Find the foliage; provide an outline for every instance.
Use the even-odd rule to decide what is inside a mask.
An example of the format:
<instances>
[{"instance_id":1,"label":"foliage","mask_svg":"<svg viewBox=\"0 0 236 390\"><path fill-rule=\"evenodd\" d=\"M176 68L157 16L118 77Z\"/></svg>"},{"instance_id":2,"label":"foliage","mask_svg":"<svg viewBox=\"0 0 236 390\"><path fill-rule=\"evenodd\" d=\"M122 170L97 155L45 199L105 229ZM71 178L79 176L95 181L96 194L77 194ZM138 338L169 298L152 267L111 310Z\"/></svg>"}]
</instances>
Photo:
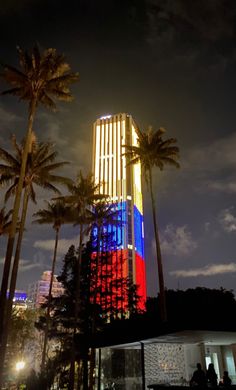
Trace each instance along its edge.
<instances>
[{"instance_id":1,"label":"foliage","mask_svg":"<svg viewBox=\"0 0 236 390\"><path fill-rule=\"evenodd\" d=\"M76 360L78 364L82 360L84 368L90 356L89 350L93 345L96 338L96 334L102 331L107 321L124 318L129 308L131 317L137 312L138 298L135 288L129 280L121 277L114 282L115 271L112 266L110 269L106 268L107 275L100 273L102 267L111 260L110 254L104 252L104 254L99 256L99 262L97 263L96 253L94 251L94 243L92 237L83 248L82 254L81 271L81 286L79 300L79 311L76 326L75 340L73 334L75 317L75 312L74 308L76 303L75 297L78 253L74 246L70 247L64 259L62 271L58 279L62 284L64 288L64 293L61 297L53 298L51 303L53 308L50 320L49 337L59 342L60 346L56 354L49 364L53 364L55 375L64 375L70 361L70 352L74 342L76 347ZM38 329L44 329L46 321L45 317L41 316L40 320L37 324ZM101 283L97 286L97 272ZM105 287L104 289L103 278L106 278ZM95 293L96 299L93 298Z\"/></svg>"},{"instance_id":2,"label":"foliage","mask_svg":"<svg viewBox=\"0 0 236 390\"><path fill-rule=\"evenodd\" d=\"M31 149L33 134L33 125L38 104L55 110L56 106L53 99L68 101L72 99L69 87L72 83L78 80L78 74L70 73L70 66L66 62L64 56L57 53L55 49L47 49L42 54L36 44L30 53L17 47L20 69L4 64L0 77L12 86L1 94L9 94L17 96L21 99L28 102L28 123L23 152L19 178L14 202L11 227L8 238L4 266L2 280L0 299L0 343L1 347L0 352L0 388L2 384L2 378L8 335L8 323L10 319L11 310L7 311L7 291L13 251L22 191L25 174L28 155ZM15 285L17 275L17 267L13 267L12 276Z\"/></svg>"},{"instance_id":3,"label":"foliage","mask_svg":"<svg viewBox=\"0 0 236 390\"><path fill-rule=\"evenodd\" d=\"M223 288L217 289L211 289L203 287L195 287L197 288L184 290L167 290L166 292L168 313L168 321L170 324L193 328L206 328L207 326L212 329L226 330L231 328L236 330L236 302L235 297L232 291ZM147 303L147 311L146 315L151 318L155 317L157 312L156 305L157 298L148 298Z\"/></svg>"},{"instance_id":4,"label":"foliage","mask_svg":"<svg viewBox=\"0 0 236 390\"><path fill-rule=\"evenodd\" d=\"M150 127L149 127L148 131L144 132L138 130L138 146L131 146L125 145L126 150L127 150L125 154L128 159L128 165L132 164L141 163L142 171L148 184L150 184L149 172L151 171L153 167L157 167L162 171L165 165L170 165L179 168L179 164L178 160L179 156L179 148L173 145L178 141L174 138L170 138L166 140L163 140L163 134L165 133L165 129L161 128L155 131Z\"/></svg>"},{"instance_id":5,"label":"foliage","mask_svg":"<svg viewBox=\"0 0 236 390\"><path fill-rule=\"evenodd\" d=\"M14 356L21 355L23 354L26 343L34 339L34 323L37 317L37 312L32 309L21 309L13 308L11 325L9 338L9 342L13 351L14 349Z\"/></svg>"},{"instance_id":6,"label":"foliage","mask_svg":"<svg viewBox=\"0 0 236 390\"><path fill-rule=\"evenodd\" d=\"M60 191L55 187L54 183L66 185L70 183L70 179L62 176L53 174L53 171L64 166L67 162L55 162L58 153L54 149L53 143L49 142L37 142L35 136L32 143L30 152L27 159L25 176L24 178L23 187L26 188L30 198L36 204L36 193L34 187L36 185L45 189L50 190L60 195ZM5 195L5 201L7 201L11 195L14 195L18 184L22 162L24 146L24 140L19 144L18 144L14 135L11 139L14 155L5 150L0 147L0 159L6 163L0 165L0 184L5 186L10 185Z\"/></svg>"},{"instance_id":7,"label":"foliage","mask_svg":"<svg viewBox=\"0 0 236 390\"><path fill-rule=\"evenodd\" d=\"M38 355L37 354L37 349L39 348L37 336L37 332L34 325L36 320L38 316L38 312L34 310L30 309L24 309L13 307L11 324L8 341L8 347L6 359L6 368L5 373L8 377L12 377L13 373L15 373L15 365L18 360L26 360L26 371L33 362L32 345L34 350L34 356ZM31 352L29 355L29 350Z\"/></svg>"},{"instance_id":8,"label":"foliage","mask_svg":"<svg viewBox=\"0 0 236 390\"><path fill-rule=\"evenodd\" d=\"M0 236L3 235L5 235L9 233L9 231L11 223L11 219L10 219L12 214L12 210L10 210L7 212L5 212L5 207L2 207L2 209L0 209Z\"/></svg>"},{"instance_id":9,"label":"foliage","mask_svg":"<svg viewBox=\"0 0 236 390\"><path fill-rule=\"evenodd\" d=\"M46 224L50 223L55 231L56 232L55 239L54 252L52 262L50 281L47 305L46 323L44 331L44 341L42 357L42 371L45 366L48 335L50 316L52 295L52 291L54 275L56 261L57 255L57 250L59 238L59 232L62 225L66 223L70 223L74 221L74 214L70 206L66 206L62 200L58 200L51 203L47 202L47 209L41 209L33 215L39 218L33 222L40 224Z\"/></svg>"},{"instance_id":10,"label":"foliage","mask_svg":"<svg viewBox=\"0 0 236 390\"><path fill-rule=\"evenodd\" d=\"M1 93L4 94L9 94L17 96L22 100L31 101L35 98L37 99L37 105L41 104L47 108L55 109L56 107L53 98L64 101L72 101L72 96L69 90L69 85L77 81L78 79L78 73L71 73L69 64L65 61L65 57L62 55L57 53L56 49L52 48L47 49L41 53L38 46L34 45L32 52L28 52L17 46L17 50L19 61L19 69L6 64L3 65L3 72L1 76L12 88Z\"/></svg>"}]
</instances>

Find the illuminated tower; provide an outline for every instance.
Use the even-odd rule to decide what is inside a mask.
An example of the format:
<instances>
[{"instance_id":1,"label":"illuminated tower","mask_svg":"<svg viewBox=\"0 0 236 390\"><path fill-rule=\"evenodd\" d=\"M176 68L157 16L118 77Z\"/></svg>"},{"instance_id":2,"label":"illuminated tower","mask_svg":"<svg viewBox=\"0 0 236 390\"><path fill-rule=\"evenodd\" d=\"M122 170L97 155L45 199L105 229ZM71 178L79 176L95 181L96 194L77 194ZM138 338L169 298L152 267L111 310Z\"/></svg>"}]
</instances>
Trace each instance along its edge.
<instances>
[{"instance_id":1,"label":"illuminated tower","mask_svg":"<svg viewBox=\"0 0 236 390\"><path fill-rule=\"evenodd\" d=\"M141 164L127 165L124 145L138 145L137 140L137 126L131 116L122 112L120 114L101 117L94 123L93 130L93 163L92 168L95 180L95 182L100 184L100 193L109 195L109 200L117 209L121 211L122 226L116 228L116 235L117 241L115 253L122 256L122 276L131 278L129 279L138 286L138 293L141 297L140 307L144 308L144 303L146 299L146 281L145 272L144 249L143 207L141 181Z\"/></svg>"}]
</instances>

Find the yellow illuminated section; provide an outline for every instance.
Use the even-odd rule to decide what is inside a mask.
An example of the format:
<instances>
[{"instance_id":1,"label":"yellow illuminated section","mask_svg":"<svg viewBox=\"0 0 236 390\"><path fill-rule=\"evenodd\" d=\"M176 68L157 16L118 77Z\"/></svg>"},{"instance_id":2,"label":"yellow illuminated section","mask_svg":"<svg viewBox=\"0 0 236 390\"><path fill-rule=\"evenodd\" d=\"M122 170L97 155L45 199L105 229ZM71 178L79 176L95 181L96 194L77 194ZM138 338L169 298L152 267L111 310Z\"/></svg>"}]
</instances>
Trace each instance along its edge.
<instances>
[{"instance_id":1,"label":"yellow illuminated section","mask_svg":"<svg viewBox=\"0 0 236 390\"><path fill-rule=\"evenodd\" d=\"M101 129L101 141L100 139L101 144L100 159L100 176L101 188L103 188L104 175L103 174L104 171L103 167L104 163L104 124L102 124Z\"/></svg>"},{"instance_id":2,"label":"yellow illuminated section","mask_svg":"<svg viewBox=\"0 0 236 390\"><path fill-rule=\"evenodd\" d=\"M121 179L121 174L120 159L118 159L118 156L122 155L121 154L121 143L120 145L121 136L120 121L118 121L117 126L117 138L118 142L117 147L117 154L115 158L116 158L118 166L118 171L117 169L118 175L117 177L118 181Z\"/></svg>"},{"instance_id":3,"label":"yellow illuminated section","mask_svg":"<svg viewBox=\"0 0 236 390\"><path fill-rule=\"evenodd\" d=\"M95 152L94 164L95 182L101 184L100 191L110 196L115 201L125 201L131 194L127 192L127 163L125 155L125 149L124 145L127 143L138 147L138 135L132 119L130 121L130 126L131 132L129 141L127 141L127 126L125 113L120 115L122 116L106 117L102 118L96 122L95 126L96 138L94 154ZM132 187L132 193L133 201L142 215L143 213L143 205L141 183L141 164L135 164L129 168L131 173Z\"/></svg>"},{"instance_id":4,"label":"yellow illuminated section","mask_svg":"<svg viewBox=\"0 0 236 390\"><path fill-rule=\"evenodd\" d=\"M105 194L106 194L110 195L108 189L108 183L109 179L108 174L108 159L107 155L108 137L108 125L106 122L105 128L105 132L104 149L104 165L105 169L104 178L104 190Z\"/></svg>"},{"instance_id":5,"label":"yellow illuminated section","mask_svg":"<svg viewBox=\"0 0 236 390\"><path fill-rule=\"evenodd\" d=\"M113 191L112 195L114 199L117 195L117 181L116 183L117 177L117 158L116 154L117 144L117 127L115 122L112 129L113 135L113 141L112 145L113 149Z\"/></svg>"},{"instance_id":6,"label":"yellow illuminated section","mask_svg":"<svg viewBox=\"0 0 236 390\"><path fill-rule=\"evenodd\" d=\"M110 123L109 126L109 139L108 137L109 151L108 150L109 156L108 155L109 164L109 179L108 183L109 187L108 192L112 197L113 192L112 191L113 178L112 175L112 165L113 161L112 146L113 142L112 131L112 123Z\"/></svg>"},{"instance_id":7,"label":"yellow illuminated section","mask_svg":"<svg viewBox=\"0 0 236 390\"><path fill-rule=\"evenodd\" d=\"M98 183L99 181L99 169L100 163L99 159L100 149L100 126L99 124L96 128L96 133L95 137L96 141L95 150L95 168L94 166L95 174L95 182Z\"/></svg>"},{"instance_id":8,"label":"yellow illuminated section","mask_svg":"<svg viewBox=\"0 0 236 390\"><path fill-rule=\"evenodd\" d=\"M134 165L133 166L133 173L134 199L134 203L142 215L143 213L143 203L141 185L141 165L142 164L138 163ZM132 145L134 146L138 146L138 136L135 128L132 124Z\"/></svg>"}]
</instances>

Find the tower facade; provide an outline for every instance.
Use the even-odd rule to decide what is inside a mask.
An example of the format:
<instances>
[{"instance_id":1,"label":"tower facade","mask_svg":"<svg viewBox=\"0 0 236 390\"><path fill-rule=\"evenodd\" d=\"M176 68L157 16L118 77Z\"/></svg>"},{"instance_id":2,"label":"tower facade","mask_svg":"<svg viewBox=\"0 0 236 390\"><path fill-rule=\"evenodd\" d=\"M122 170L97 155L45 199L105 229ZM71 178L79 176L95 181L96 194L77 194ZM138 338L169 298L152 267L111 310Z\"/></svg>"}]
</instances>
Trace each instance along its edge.
<instances>
[{"instance_id":1,"label":"tower facade","mask_svg":"<svg viewBox=\"0 0 236 390\"><path fill-rule=\"evenodd\" d=\"M141 181L141 164L129 165L125 154L125 149L124 145L138 145L138 141L137 126L131 116L125 113L121 113L113 116L105 116L97 119L93 126L93 155L92 170L94 175L95 183L100 185L99 192L109 196L109 201L113 204L115 209L120 211L121 225L111 228L115 234L116 240L113 262L120 262L122 276L127 277L138 286L138 294L141 298L139 307L144 308L144 304L146 300L146 281L144 251L144 235L143 212L142 190Z\"/></svg>"}]
</instances>

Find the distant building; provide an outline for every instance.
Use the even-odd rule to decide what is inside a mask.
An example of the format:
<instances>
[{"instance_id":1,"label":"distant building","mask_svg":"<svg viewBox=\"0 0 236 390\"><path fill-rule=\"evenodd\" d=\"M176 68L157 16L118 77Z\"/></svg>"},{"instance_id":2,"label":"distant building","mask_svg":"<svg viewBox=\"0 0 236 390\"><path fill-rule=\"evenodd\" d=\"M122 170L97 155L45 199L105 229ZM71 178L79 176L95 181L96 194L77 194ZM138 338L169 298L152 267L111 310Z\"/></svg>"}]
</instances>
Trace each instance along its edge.
<instances>
[{"instance_id":1,"label":"distant building","mask_svg":"<svg viewBox=\"0 0 236 390\"><path fill-rule=\"evenodd\" d=\"M27 308L27 293L24 291L19 290L15 290L13 301L13 309L14 307L17 311L19 309L23 310ZM7 293L7 296L9 296L9 290Z\"/></svg>"},{"instance_id":2,"label":"distant building","mask_svg":"<svg viewBox=\"0 0 236 390\"><path fill-rule=\"evenodd\" d=\"M37 308L44 303L49 293L50 280L51 276L51 271L45 271L42 275L41 279L29 285L28 292L28 300L31 306ZM63 294L64 290L61 283L57 281L57 277L58 276L54 275L53 282L52 291L52 295L53 297L57 297Z\"/></svg>"}]
</instances>

